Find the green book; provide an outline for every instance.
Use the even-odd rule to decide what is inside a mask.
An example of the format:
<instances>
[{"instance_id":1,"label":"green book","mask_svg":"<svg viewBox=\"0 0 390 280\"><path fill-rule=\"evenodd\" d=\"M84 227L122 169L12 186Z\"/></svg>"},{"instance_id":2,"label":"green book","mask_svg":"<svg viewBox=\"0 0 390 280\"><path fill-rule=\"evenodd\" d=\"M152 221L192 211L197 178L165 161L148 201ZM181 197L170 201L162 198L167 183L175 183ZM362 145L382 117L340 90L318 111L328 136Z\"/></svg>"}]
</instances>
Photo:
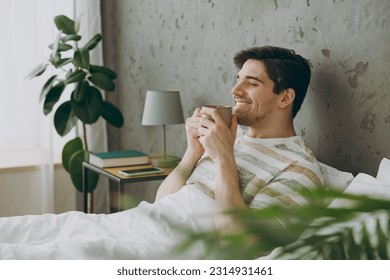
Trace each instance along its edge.
<instances>
[{"instance_id":1,"label":"green book","mask_svg":"<svg viewBox=\"0 0 390 280\"><path fill-rule=\"evenodd\" d=\"M149 156L142 152L135 150L122 150L120 151L101 152L97 153L90 153L89 163L97 166L102 168L106 167L123 166L136 165L149 164Z\"/></svg>"}]
</instances>

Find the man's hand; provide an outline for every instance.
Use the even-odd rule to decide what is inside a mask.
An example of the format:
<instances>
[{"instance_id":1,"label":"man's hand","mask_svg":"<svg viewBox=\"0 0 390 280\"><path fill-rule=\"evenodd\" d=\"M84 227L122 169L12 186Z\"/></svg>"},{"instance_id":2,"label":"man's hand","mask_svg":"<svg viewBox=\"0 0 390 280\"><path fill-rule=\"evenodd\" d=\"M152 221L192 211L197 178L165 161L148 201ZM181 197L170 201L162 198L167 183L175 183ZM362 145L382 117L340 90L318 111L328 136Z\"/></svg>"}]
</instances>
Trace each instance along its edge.
<instances>
[{"instance_id":1,"label":"man's hand","mask_svg":"<svg viewBox=\"0 0 390 280\"><path fill-rule=\"evenodd\" d=\"M187 180L192 173L198 161L201 157L205 151L202 145L199 140L198 129L201 117L200 108L197 108L194 113L192 117L188 118L185 125L187 136L187 141L188 145L187 149L178 165L169 175L163 182L160 186L157 192L156 201L157 201L168 195L169 195L178 191L185 185Z\"/></svg>"},{"instance_id":2,"label":"man's hand","mask_svg":"<svg viewBox=\"0 0 390 280\"><path fill-rule=\"evenodd\" d=\"M198 130L198 135L200 135L199 141L206 151L209 156L216 162L220 160L224 160L225 156L233 157L234 142L235 142L237 126L237 120L235 115L232 115L231 124L229 129L218 112L216 108L203 107L200 111L201 116L200 120L200 124Z\"/></svg>"},{"instance_id":3,"label":"man's hand","mask_svg":"<svg viewBox=\"0 0 390 280\"><path fill-rule=\"evenodd\" d=\"M200 136L198 132L198 128L200 124L201 116L202 116L200 112L201 110L200 108L196 108L195 112L193 113L192 117L186 119L186 123L185 125L187 137L187 152L188 152L193 156L199 159L203 154L205 150L199 140Z\"/></svg>"}]
</instances>

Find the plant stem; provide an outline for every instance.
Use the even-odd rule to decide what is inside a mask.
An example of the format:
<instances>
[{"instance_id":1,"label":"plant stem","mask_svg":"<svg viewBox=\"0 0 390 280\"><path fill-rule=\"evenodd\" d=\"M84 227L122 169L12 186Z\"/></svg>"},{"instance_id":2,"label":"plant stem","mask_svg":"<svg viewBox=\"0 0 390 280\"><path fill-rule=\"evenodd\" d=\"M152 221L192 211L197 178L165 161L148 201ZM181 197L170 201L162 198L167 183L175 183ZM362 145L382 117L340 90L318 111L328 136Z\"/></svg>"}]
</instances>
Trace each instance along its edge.
<instances>
[{"instance_id":1,"label":"plant stem","mask_svg":"<svg viewBox=\"0 0 390 280\"><path fill-rule=\"evenodd\" d=\"M86 124L84 123L82 123L83 131L83 138L85 150L89 151L88 146L87 137L86 128ZM93 213L94 211L94 198L93 191L89 193L89 200L90 209L88 211L89 213Z\"/></svg>"},{"instance_id":2,"label":"plant stem","mask_svg":"<svg viewBox=\"0 0 390 280\"><path fill-rule=\"evenodd\" d=\"M89 151L88 146L87 140L86 125L85 123L82 123L83 131L83 137L85 148L85 150Z\"/></svg>"}]
</instances>

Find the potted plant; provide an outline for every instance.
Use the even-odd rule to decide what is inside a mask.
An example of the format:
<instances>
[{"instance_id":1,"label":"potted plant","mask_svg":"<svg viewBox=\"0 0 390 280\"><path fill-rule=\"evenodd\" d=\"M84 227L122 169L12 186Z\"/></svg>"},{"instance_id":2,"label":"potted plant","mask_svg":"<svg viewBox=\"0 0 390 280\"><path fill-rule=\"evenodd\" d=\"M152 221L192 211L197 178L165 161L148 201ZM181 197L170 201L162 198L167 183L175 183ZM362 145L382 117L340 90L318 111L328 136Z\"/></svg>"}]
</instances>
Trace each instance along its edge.
<instances>
[{"instance_id":1,"label":"potted plant","mask_svg":"<svg viewBox=\"0 0 390 280\"><path fill-rule=\"evenodd\" d=\"M102 91L112 92L116 89L114 81L117 77L115 72L106 67L90 64L90 53L102 39L101 34L96 34L84 45L80 47L79 42L82 37L78 34L80 23L63 15L59 15L54 18L54 22L59 32L53 43L48 46L52 51L47 61L37 66L27 77L32 78L40 76L49 68L54 69L54 74L44 83L40 95L40 99L43 103L43 113L47 115L54 111L54 125L58 135L63 136L70 132L80 121L83 129L83 138L76 137L65 144L62 151L62 162L65 169L70 175L73 183L77 190L82 191L82 162L89 159L89 151L86 133L86 126L95 123L101 116L110 124L116 127L121 127L124 121L122 114L116 106L102 98ZM88 192L93 193L98 181L98 174L88 171ZM68 99L60 104L58 103L66 88L71 88L71 93ZM56 104L60 106L54 108Z\"/></svg>"}]
</instances>

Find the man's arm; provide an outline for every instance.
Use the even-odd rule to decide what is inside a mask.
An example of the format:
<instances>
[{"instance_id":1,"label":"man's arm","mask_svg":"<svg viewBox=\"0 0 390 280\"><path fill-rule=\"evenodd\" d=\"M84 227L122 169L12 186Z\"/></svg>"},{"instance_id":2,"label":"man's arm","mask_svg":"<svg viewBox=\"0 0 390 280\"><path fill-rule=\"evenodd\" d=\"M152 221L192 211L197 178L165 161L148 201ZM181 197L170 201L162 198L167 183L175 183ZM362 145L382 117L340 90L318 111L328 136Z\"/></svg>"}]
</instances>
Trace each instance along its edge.
<instances>
[{"instance_id":1,"label":"man's arm","mask_svg":"<svg viewBox=\"0 0 390 280\"><path fill-rule=\"evenodd\" d=\"M235 218L227 213L231 211L245 209L247 207L241 195L239 185L237 166L234 159L223 157L216 164L216 178L215 182L216 186L215 193L215 200L216 204L215 211L215 225L216 229L224 233L234 233L240 230L241 226Z\"/></svg>"},{"instance_id":2,"label":"man's arm","mask_svg":"<svg viewBox=\"0 0 390 280\"><path fill-rule=\"evenodd\" d=\"M156 202L166 196L176 192L182 188L185 184L187 180L192 173L198 161L204 153L204 147L200 144L199 139L198 129L200 120L201 119L200 108L197 108L194 113L192 117L187 119L185 125L187 137L187 149L182 159L179 164L163 182L158 189L156 197Z\"/></svg>"},{"instance_id":3,"label":"man's arm","mask_svg":"<svg viewBox=\"0 0 390 280\"><path fill-rule=\"evenodd\" d=\"M234 155L234 148L237 126L237 121L235 116L233 115L230 128L227 127L215 109L207 108L203 108L201 112L206 115L210 115L215 121L215 123L206 117L202 118L200 125L199 132L201 136L200 141L207 153L214 161L216 169L215 182L216 186L215 191L215 199L216 203L215 212L215 223L216 229L224 233L232 233L238 231L241 227L237 220L226 212L243 209L247 207L240 193L239 182L237 167Z\"/></svg>"},{"instance_id":4,"label":"man's arm","mask_svg":"<svg viewBox=\"0 0 390 280\"><path fill-rule=\"evenodd\" d=\"M168 176L163 182L158 189L156 197L156 202L166 196L176 192L182 188L191 174L198 160L196 155L194 156L187 150L179 164Z\"/></svg>"}]
</instances>

